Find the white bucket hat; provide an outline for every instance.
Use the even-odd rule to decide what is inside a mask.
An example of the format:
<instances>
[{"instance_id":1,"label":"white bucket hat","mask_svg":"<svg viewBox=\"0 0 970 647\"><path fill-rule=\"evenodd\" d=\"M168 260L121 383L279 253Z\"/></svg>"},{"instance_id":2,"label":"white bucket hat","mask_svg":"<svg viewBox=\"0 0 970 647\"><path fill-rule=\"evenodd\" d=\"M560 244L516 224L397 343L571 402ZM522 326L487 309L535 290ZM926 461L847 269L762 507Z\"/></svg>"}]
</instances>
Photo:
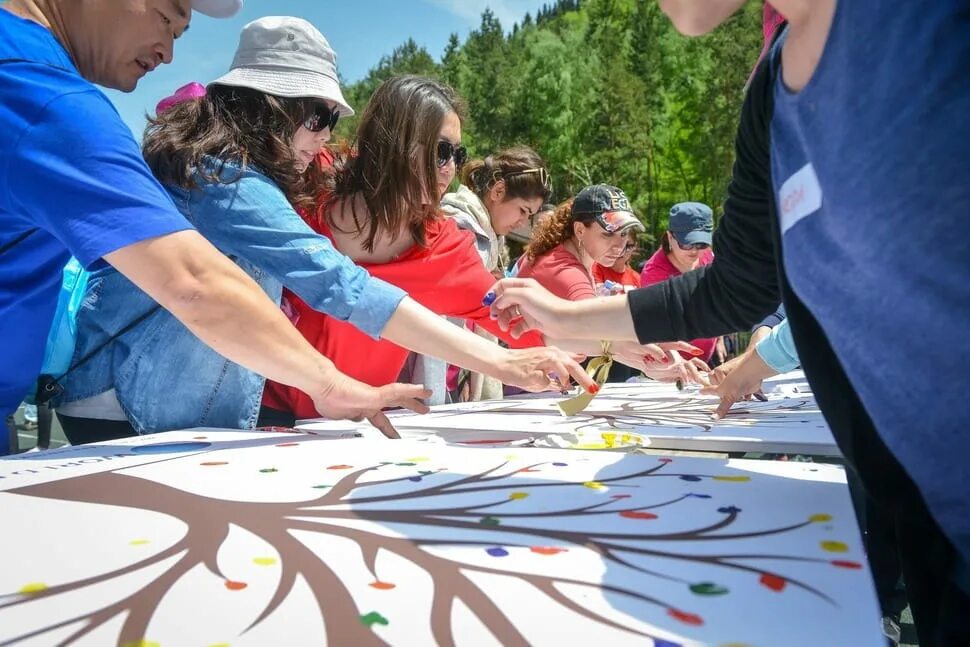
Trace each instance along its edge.
<instances>
[{"instance_id":1,"label":"white bucket hat","mask_svg":"<svg viewBox=\"0 0 970 647\"><path fill-rule=\"evenodd\" d=\"M280 97L311 97L336 102L341 117L355 114L342 94L337 77L336 56L325 37L312 25L303 19L291 17L264 17L246 24L241 33L238 46L229 72L210 83L222 85L251 88Z\"/></svg>"},{"instance_id":2,"label":"white bucket hat","mask_svg":"<svg viewBox=\"0 0 970 647\"><path fill-rule=\"evenodd\" d=\"M242 6L242 0L192 0L192 10L196 11L214 18L228 18L238 13Z\"/></svg>"}]
</instances>

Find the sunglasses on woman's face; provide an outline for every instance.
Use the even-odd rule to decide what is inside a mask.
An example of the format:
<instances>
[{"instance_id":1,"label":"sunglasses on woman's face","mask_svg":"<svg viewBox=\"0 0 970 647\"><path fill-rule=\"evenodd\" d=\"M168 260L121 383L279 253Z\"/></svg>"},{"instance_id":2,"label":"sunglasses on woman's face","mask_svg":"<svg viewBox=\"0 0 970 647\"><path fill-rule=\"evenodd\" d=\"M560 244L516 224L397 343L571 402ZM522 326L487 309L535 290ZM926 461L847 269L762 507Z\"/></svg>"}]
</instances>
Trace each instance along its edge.
<instances>
[{"instance_id":1,"label":"sunglasses on woman's face","mask_svg":"<svg viewBox=\"0 0 970 647\"><path fill-rule=\"evenodd\" d=\"M306 118L303 125L309 132L320 132L326 128L333 132L340 115L336 108L332 109L324 103L315 103L312 114Z\"/></svg>"},{"instance_id":2,"label":"sunglasses on woman's face","mask_svg":"<svg viewBox=\"0 0 970 647\"><path fill-rule=\"evenodd\" d=\"M467 159L467 151L465 147L460 145L455 145L447 141L438 141L436 153L436 163L439 168L445 167L449 160L454 159L456 168L460 168L464 164Z\"/></svg>"},{"instance_id":3,"label":"sunglasses on woman's face","mask_svg":"<svg viewBox=\"0 0 970 647\"><path fill-rule=\"evenodd\" d=\"M707 249L711 246L705 243L700 243L688 244L686 245L682 244L674 237L675 242L680 249L684 251L692 251L690 250L702 251Z\"/></svg>"}]
</instances>

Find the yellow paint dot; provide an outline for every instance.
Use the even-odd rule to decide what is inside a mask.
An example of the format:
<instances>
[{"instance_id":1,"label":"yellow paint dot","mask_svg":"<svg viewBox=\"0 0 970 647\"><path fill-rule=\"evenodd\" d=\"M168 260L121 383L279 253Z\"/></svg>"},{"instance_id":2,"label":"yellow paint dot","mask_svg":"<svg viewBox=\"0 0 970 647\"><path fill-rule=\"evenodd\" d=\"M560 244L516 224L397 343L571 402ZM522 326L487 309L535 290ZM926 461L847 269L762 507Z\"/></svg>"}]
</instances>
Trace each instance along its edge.
<instances>
[{"instance_id":1,"label":"yellow paint dot","mask_svg":"<svg viewBox=\"0 0 970 647\"><path fill-rule=\"evenodd\" d=\"M616 443L616 433L602 433L601 435L604 442L608 448L614 447Z\"/></svg>"},{"instance_id":2,"label":"yellow paint dot","mask_svg":"<svg viewBox=\"0 0 970 647\"><path fill-rule=\"evenodd\" d=\"M145 639L134 641L129 641L121 644L121 647L160 647L160 643L149 641Z\"/></svg>"},{"instance_id":3,"label":"yellow paint dot","mask_svg":"<svg viewBox=\"0 0 970 647\"><path fill-rule=\"evenodd\" d=\"M265 566L275 565L277 563L277 559L273 557L257 557L253 559L254 563L258 565Z\"/></svg>"},{"instance_id":4,"label":"yellow paint dot","mask_svg":"<svg viewBox=\"0 0 970 647\"><path fill-rule=\"evenodd\" d=\"M596 490L603 490L607 488L603 483L594 481L583 482L583 486Z\"/></svg>"},{"instance_id":5,"label":"yellow paint dot","mask_svg":"<svg viewBox=\"0 0 970 647\"><path fill-rule=\"evenodd\" d=\"M404 459L408 462L425 462L431 459L424 457L414 457L416 458L412 458Z\"/></svg>"},{"instance_id":6,"label":"yellow paint dot","mask_svg":"<svg viewBox=\"0 0 970 647\"><path fill-rule=\"evenodd\" d=\"M150 540L146 539L136 539L131 541L130 540L129 545L135 546L140 545L145 545L150 543Z\"/></svg>"},{"instance_id":7,"label":"yellow paint dot","mask_svg":"<svg viewBox=\"0 0 970 647\"><path fill-rule=\"evenodd\" d=\"M848 551L848 547L845 543L837 541L823 541L819 543L824 551L833 552L843 553Z\"/></svg>"},{"instance_id":8,"label":"yellow paint dot","mask_svg":"<svg viewBox=\"0 0 970 647\"><path fill-rule=\"evenodd\" d=\"M712 480L731 482L747 482L752 479L748 476L714 476Z\"/></svg>"},{"instance_id":9,"label":"yellow paint dot","mask_svg":"<svg viewBox=\"0 0 970 647\"><path fill-rule=\"evenodd\" d=\"M39 593L47 589L48 587L45 583L35 582L33 583L29 583L20 588L18 592L22 594L34 594Z\"/></svg>"},{"instance_id":10,"label":"yellow paint dot","mask_svg":"<svg viewBox=\"0 0 970 647\"><path fill-rule=\"evenodd\" d=\"M525 492L514 492L509 495L509 500L519 500L527 498L529 494Z\"/></svg>"},{"instance_id":11,"label":"yellow paint dot","mask_svg":"<svg viewBox=\"0 0 970 647\"><path fill-rule=\"evenodd\" d=\"M832 516L828 514L814 514L809 517L809 521L818 523L832 521Z\"/></svg>"},{"instance_id":12,"label":"yellow paint dot","mask_svg":"<svg viewBox=\"0 0 970 647\"><path fill-rule=\"evenodd\" d=\"M218 644L213 644L208 647L230 647L230 643L216 643Z\"/></svg>"},{"instance_id":13,"label":"yellow paint dot","mask_svg":"<svg viewBox=\"0 0 970 647\"><path fill-rule=\"evenodd\" d=\"M605 443L599 442L601 443L586 443L574 444L571 446L573 449L596 450L609 448Z\"/></svg>"}]
</instances>

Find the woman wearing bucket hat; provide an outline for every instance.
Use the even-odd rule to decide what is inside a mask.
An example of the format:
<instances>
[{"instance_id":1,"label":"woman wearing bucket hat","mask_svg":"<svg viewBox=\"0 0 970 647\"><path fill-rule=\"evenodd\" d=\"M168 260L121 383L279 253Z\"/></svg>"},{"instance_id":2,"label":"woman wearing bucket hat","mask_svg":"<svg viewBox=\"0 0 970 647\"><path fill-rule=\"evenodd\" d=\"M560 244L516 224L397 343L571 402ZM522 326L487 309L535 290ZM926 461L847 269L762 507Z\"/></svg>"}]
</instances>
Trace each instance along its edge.
<instances>
[{"instance_id":1,"label":"woman wearing bucket hat","mask_svg":"<svg viewBox=\"0 0 970 647\"><path fill-rule=\"evenodd\" d=\"M711 250L713 226L713 213L708 205L697 202L683 202L674 205L670 210L668 228L661 238L661 246L645 264L641 273L641 287L649 286L709 264L713 262L714 256ZM724 349L721 337L690 340L692 344L704 351L698 358L684 357L690 361L699 360L708 363L717 352L719 360L723 362Z\"/></svg>"},{"instance_id":2,"label":"woman wearing bucket hat","mask_svg":"<svg viewBox=\"0 0 970 647\"><path fill-rule=\"evenodd\" d=\"M315 210L303 212L307 224L333 241L335 246L374 275L406 290L414 299L436 313L471 321L499 335L519 350L505 350L493 342L443 321L462 342L465 353L489 357L499 355L539 358L562 351L543 347L543 336L534 333L516 341L498 329L481 300L495 279L482 263L471 232L460 230L453 219L443 218L438 203L464 158L461 136L460 100L451 87L429 78L409 75L390 78L378 87L361 118L353 148L325 158L325 190ZM369 339L344 322L310 307L298 295L284 294L297 328L316 348L350 376L370 384L383 384L396 378L404 365L408 353L397 344ZM312 416L312 404L305 394L284 385L268 382L264 397L266 421ZM441 347L435 355L482 373L464 356L452 361ZM501 380L505 377L493 371L492 375Z\"/></svg>"},{"instance_id":3,"label":"woman wearing bucket hat","mask_svg":"<svg viewBox=\"0 0 970 647\"><path fill-rule=\"evenodd\" d=\"M586 187L573 198L560 205L552 216L535 229L517 273L520 279L533 278L556 296L573 301L597 297L592 270L594 263L611 266L624 252L630 233L645 229L634 213L625 192L614 186L601 184ZM667 351L682 350L688 353L700 353L699 349L682 342L643 346L629 342L617 342L611 346L620 361L652 377L668 381L682 380L697 381L696 371L679 361L679 356Z\"/></svg>"},{"instance_id":4,"label":"woman wearing bucket hat","mask_svg":"<svg viewBox=\"0 0 970 647\"><path fill-rule=\"evenodd\" d=\"M142 148L146 159L181 211L200 232L252 276L278 304L284 285L321 311L353 325L372 337L383 337L430 355L462 347L461 333L408 298L403 291L368 275L307 226L293 208L313 205L320 170L311 163L341 115L353 114L339 88L333 51L321 33L303 19L267 16L245 26L230 71L208 85L204 98L178 103L150 121ZM113 426L119 435L200 426L251 428L257 422L264 379L208 350L188 330L117 274L92 276L89 305L79 316L78 354L97 350L110 340L109 333L139 322L74 373L65 385L65 404L60 409L65 431L73 442L89 440L87 432ZM582 372L567 356L548 354L527 364L518 357L492 355L475 363L476 367L540 389L548 384L545 372ZM357 390L374 388L343 376ZM378 419L387 435L395 433L384 417Z\"/></svg>"}]
</instances>

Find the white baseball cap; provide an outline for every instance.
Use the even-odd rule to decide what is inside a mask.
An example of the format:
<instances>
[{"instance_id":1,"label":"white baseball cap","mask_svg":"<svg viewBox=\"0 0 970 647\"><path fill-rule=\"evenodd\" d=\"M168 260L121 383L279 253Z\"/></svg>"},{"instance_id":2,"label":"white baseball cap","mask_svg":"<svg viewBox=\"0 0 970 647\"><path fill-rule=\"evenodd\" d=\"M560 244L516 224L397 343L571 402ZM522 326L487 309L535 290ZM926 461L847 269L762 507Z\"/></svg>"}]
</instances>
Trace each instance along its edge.
<instances>
[{"instance_id":1,"label":"white baseball cap","mask_svg":"<svg viewBox=\"0 0 970 647\"><path fill-rule=\"evenodd\" d=\"M336 69L336 55L326 39L312 24L300 18L271 16L258 19L247 24L241 32L238 46L229 71L209 84L252 88L274 96L295 98L310 97L336 102L342 117L355 114L341 92Z\"/></svg>"},{"instance_id":2,"label":"white baseball cap","mask_svg":"<svg viewBox=\"0 0 970 647\"><path fill-rule=\"evenodd\" d=\"M216 18L227 18L236 14L241 8L243 3L242 0L191 0L192 10Z\"/></svg>"}]
</instances>

